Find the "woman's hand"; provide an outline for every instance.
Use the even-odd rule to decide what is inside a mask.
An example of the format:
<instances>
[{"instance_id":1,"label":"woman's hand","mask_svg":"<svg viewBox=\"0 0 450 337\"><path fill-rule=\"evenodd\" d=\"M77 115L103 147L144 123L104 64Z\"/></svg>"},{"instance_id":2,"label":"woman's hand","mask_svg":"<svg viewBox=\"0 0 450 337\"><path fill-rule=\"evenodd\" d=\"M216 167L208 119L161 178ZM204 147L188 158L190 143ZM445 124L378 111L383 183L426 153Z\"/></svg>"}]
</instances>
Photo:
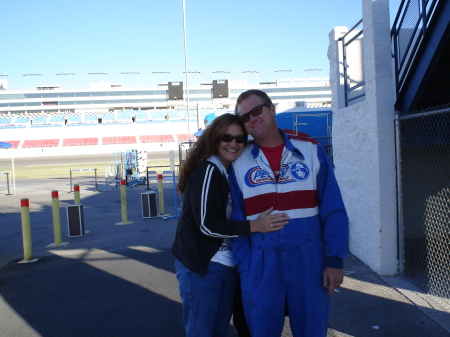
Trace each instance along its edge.
<instances>
[{"instance_id":1,"label":"woman's hand","mask_svg":"<svg viewBox=\"0 0 450 337\"><path fill-rule=\"evenodd\" d=\"M287 213L282 213L270 214L274 208L272 207L261 213L257 219L250 221L250 230L253 234L253 232L258 232L265 233L277 231L283 228L288 224L289 216L288 218Z\"/></svg>"}]
</instances>

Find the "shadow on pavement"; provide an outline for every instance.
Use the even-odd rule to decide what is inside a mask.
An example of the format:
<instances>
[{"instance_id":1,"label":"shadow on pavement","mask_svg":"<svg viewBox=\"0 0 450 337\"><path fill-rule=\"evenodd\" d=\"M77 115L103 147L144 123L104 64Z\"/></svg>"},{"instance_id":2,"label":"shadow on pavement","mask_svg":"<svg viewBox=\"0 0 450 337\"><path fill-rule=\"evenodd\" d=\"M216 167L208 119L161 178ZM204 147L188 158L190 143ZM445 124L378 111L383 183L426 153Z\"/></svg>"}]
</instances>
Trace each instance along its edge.
<instances>
[{"instance_id":1,"label":"shadow on pavement","mask_svg":"<svg viewBox=\"0 0 450 337\"><path fill-rule=\"evenodd\" d=\"M175 276L167 280L167 270L173 269L173 258L169 251L154 253L147 253L129 250L126 254L112 254L106 251L92 252L87 251L83 256L62 257L57 255L46 257L36 263L28 264L10 264L1 270L0 292L9 306L39 334L45 336L183 336L181 304L173 299L178 297ZM122 271L115 270L121 265L125 266Z\"/></svg>"},{"instance_id":2,"label":"shadow on pavement","mask_svg":"<svg viewBox=\"0 0 450 337\"><path fill-rule=\"evenodd\" d=\"M172 218L166 221L159 217L150 219L142 218L141 193L147 193L146 186L135 186L127 189L127 209L129 225L115 225L122 221L120 190L100 184L98 193L92 180L80 184L87 234L80 237L68 237L65 205L73 204L73 194L66 179L21 181L13 196L0 195L0 336L68 336L132 336L175 337L184 336L182 321L182 310L173 263L174 259L170 251L178 219ZM332 298L332 304L329 337L360 336L368 337L393 336L450 336L448 332L356 258L350 255L345 262L346 277L343 286ZM25 197L30 199L30 215L34 257L42 258L34 263L16 264L23 257L20 200ZM62 240L70 244L64 247L50 249L45 247L54 242L51 190L59 190ZM166 188L164 198L166 207L165 212L173 214L181 201L173 202L173 188ZM282 336L291 337L288 318ZM228 336L236 336L231 327Z\"/></svg>"}]
</instances>

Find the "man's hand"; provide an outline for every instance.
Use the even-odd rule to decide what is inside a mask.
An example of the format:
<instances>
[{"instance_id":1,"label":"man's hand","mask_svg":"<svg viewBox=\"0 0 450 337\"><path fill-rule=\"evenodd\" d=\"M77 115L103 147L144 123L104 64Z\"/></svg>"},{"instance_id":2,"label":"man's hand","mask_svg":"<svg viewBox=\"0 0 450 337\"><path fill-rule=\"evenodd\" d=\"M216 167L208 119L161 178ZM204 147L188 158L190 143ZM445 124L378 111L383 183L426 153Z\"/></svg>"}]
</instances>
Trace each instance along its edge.
<instances>
[{"instance_id":1,"label":"man's hand","mask_svg":"<svg viewBox=\"0 0 450 337\"><path fill-rule=\"evenodd\" d=\"M334 293L334 289L336 289L340 287L343 282L344 276L344 270L342 269L326 267L324 271L323 276L324 287L328 288L329 295L332 296Z\"/></svg>"}]
</instances>

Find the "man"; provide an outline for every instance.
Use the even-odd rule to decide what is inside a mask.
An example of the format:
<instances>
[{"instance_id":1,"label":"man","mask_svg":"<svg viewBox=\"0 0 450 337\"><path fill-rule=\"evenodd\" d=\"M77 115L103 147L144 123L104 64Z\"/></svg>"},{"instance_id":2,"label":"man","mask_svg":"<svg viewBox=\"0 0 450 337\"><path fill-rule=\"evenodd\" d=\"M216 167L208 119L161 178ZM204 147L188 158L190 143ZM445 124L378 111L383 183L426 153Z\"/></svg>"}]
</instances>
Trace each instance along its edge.
<instances>
[{"instance_id":1,"label":"man","mask_svg":"<svg viewBox=\"0 0 450 337\"><path fill-rule=\"evenodd\" d=\"M242 155L232 165L230 184L233 202L232 218L236 220L254 219L264 210L272 206L276 212L287 212L290 222L281 230L263 234L258 233L233 239L232 247L235 262L240 274L245 314L252 336L259 337L281 336L284 323L285 305L289 311L291 329L294 336L326 336L328 327L330 295L343 283L343 260L347 254L348 232L348 218L331 164L322 146L312 139L288 136L278 129L275 118L275 108L267 94L259 90L249 90L240 95L236 104L235 113L240 116L248 132L254 139L254 143L246 147Z\"/></svg>"}]
</instances>

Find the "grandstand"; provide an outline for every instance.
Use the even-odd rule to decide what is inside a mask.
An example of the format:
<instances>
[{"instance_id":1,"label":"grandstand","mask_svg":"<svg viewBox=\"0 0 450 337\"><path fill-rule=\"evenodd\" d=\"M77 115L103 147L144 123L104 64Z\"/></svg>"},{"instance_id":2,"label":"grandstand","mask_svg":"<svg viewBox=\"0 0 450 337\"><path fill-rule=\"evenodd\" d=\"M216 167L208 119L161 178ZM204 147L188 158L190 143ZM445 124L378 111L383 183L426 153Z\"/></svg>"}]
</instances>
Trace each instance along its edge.
<instances>
[{"instance_id":1,"label":"grandstand","mask_svg":"<svg viewBox=\"0 0 450 337\"><path fill-rule=\"evenodd\" d=\"M168 87L146 88L131 90L116 86L102 90L66 90L56 87L43 91L41 86L36 90L22 91L0 90L0 123L1 141L7 141L13 144L12 149L0 151L1 155L9 151L25 151L67 153L96 151L101 152L108 152L131 147L158 148L177 147L178 143L196 139L193 135L198 129L203 127L203 119L211 112L219 113L232 110L239 94L244 91L253 87L245 83L227 81L228 93L218 98L214 98L214 84L204 84L196 88L190 88L190 108L188 113L186 99L177 95L177 100L171 99ZM266 91L275 103L303 100L313 104L324 106L331 104L331 89L327 79L291 79L259 84L260 89Z\"/></svg>"},{"instance_id":2,"label":"grandstand","mask_svg":"<svg viewBox=\"0 0 450 337\"><path fill-rule=\"evenodd\" d=\"M99 122L96 116L91 115L85 116L73 116L53 118L38 117L38 124L31 123L27 117L17 118L0 118L0 129L2 140L13 144L12 149L1 149L0 156L6 156L13 151L19 151L24 154L33 153L38 154L44 152L48 154L103 153L132 148L139 148L144 150L177 149L179 142L184 142L189 140L188 134L187 121L181 122L163 119L157 120L148 119L147 115L141 114L139 120L136 116L129 122L123 123L111 113L106 120L103 114ZM195 139L193 133L197 131L196 124L191 121L190 126L191 140Z\"/></svg>"}]
</instances>

